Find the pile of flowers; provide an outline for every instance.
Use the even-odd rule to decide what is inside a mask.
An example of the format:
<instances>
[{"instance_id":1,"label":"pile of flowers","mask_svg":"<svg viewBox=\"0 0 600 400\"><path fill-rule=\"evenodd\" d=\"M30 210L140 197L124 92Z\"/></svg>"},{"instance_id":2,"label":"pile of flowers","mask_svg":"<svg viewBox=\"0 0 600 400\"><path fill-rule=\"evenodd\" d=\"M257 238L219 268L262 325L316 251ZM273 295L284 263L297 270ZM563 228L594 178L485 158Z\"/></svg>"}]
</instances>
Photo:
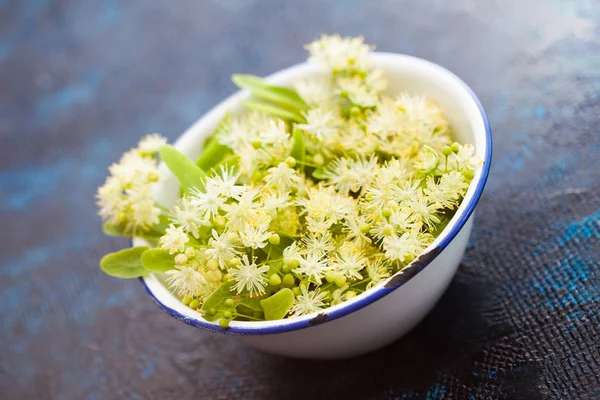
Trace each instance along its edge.
<instances>
[{"instance_id":1,"label":"pile of flowers","mask_svg":"<svg viewBox=\"0 0 600 400\"><path fill-rule=\"evenodd\" d=\"M480 163L472 145L453 142L450 127L439 106L434 101L409 93L386 94L386 75L369 64L371 48L361 39L327 35L306 46L310 54L309 61L325 65L329 73L296 82L291 89L270 85L255 76L237 75L232 78L242 88L249 89L253 96L244 102L249 110L241 115L226 115L212 137L207 140L201 158L193 161L169 145L157 134L149 135L108 169L111 173L97 195L105 232L114 235L145 238L149 244L106 255L100 263L105 273L128 278L155 272L166 274L166 282L183 303L226 328L231 320L257 321L310 314L355 297L405 268L428 247L451 219ZM157 167L159 157L179 180L183 194L170 210L152 200L152 185L162 178Z\"/></svg>"}]
</instances>

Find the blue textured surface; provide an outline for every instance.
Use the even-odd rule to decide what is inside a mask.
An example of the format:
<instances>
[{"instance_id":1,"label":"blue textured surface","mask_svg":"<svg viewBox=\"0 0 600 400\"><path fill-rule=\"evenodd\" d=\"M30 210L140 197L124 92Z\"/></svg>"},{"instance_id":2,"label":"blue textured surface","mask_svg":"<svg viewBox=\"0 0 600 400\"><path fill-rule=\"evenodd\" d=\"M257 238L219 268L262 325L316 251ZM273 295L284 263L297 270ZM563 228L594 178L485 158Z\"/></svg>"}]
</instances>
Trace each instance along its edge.
<instances>
[{"instance_id":1,"label":"blue textured surface","mask_svg":"<svg viewBox=\"0 0 600 400\"><path fill-rule=\"evenodd\" d=\"M62 0L0 1L0 218L5 228L0 246L0 398L39 398L72 399L295 398L470 399L501 398L600 398L600 271L600 4L594 1L567 2L557 0L451 1L317 1L278 2L273 0L70 2ZM213 105L235 90L228 77L236 71L264 75L305 59L302 45L323 33L362 34L380 50L411 54L439 63L463 78L479 94L494 128L494 162L486 191L478 209L474 232L460 272L434 312L408 336L385 349L359 359L332 363L297 362L264 355L238 345L234 339L197 330L174 320L154 306L137 282L109 278L100 273L96 262L106 252L125 246L127 242L103 237L92 198L106 175L106 168L145 133L157 131L173 139Z\"/></svg>"}]
</instances>

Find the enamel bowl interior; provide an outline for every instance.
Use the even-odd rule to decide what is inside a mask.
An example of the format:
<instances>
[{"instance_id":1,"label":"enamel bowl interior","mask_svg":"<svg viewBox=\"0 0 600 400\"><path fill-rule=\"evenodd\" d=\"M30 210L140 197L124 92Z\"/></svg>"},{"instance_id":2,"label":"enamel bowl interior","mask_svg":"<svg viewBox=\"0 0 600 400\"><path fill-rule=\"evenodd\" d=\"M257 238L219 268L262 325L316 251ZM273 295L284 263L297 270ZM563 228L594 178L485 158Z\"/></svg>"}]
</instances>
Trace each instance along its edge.
<instances>
[{"instance_id":1,"label":"enamel bowl interior","mask_svg":"<svg viewBox=\"0 0 600 400\"><path fill-rule=\"evenodd\" d=\"M442 249L455 237L472 213L484 187L491 160L491 132L484 112L479 102L467 85L454 75L438 65L410 56L386 53L373 53L371 57L372 64L383 70L389 81L387 93L391 95L404 91L436 100L442 108L452 128L454 137L459 142L473 144L479 157L484 161L482 166L476 173L461 205L450 223L426 251L437 248ZM249 322L231 321L229 330L223 331L216 323L205 320L201 314L187 307L167 287L164 274L152 274L142 279L147 291L160 307L174 317L194 326L219 332L246 335L276 333L311 327L309 323L317 314L274 321ZM186 131L175 143L175 147L193 159L199 157L205 139L213 133L216 127L228 110L234 115L244 110L240 101L250 95L247 91L240 91L216 106ZM330 319L338 318L364 307L395 290L401 290L401 285L391 288L383 282L377 286L346 302L327 309ZM313 64L302 63L267 77L271 83L287 86L299 79L325 73L320 67ZM155 198L162 204L169 207L177 201L178 183L163 164L161 172L168 176L155 186ZM143 240L135 238L134 245L144 244ZM419 270L427 266L419 264Z\"/></svg>"}]
</instances>

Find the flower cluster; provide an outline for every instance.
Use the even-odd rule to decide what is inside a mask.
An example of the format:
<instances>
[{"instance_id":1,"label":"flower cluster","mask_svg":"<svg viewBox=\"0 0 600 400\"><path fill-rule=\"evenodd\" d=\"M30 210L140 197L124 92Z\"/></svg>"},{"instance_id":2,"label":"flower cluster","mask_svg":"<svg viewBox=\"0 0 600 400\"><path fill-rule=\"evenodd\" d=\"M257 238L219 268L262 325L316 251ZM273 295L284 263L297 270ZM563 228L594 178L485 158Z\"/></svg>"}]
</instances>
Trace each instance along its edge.
<instances>
[{"instance_id":1,"label":"flower cluster","mask_svg":"<svg viewBox=\"0 0 600 400\"><path fill-rule=\"evenodd\" d=\"M370 47L361 39L327 35L307 46L311 60L328 66L330 74L296 82L293 90L263 85L257 95L269 90L285 104L254 108L243 114L225 118L204 151L217 154L201 183L185 192L168 214L168 226L156 245L173 260L166 272L168 285L192 308L201 311L207 319L220 319L224 328L231 319L250 321L306 315L347 300L377 285L405 267L428 247L451 219L480 164L472 146L452 142L450 126L436 102L406 93L387 95L385 74L369 65ZM111 224L124 225L130 233L156 223L161 210L152 202L148 187L158 177L153 153L162 141L152 136L124 156L120 163L111 167L111 176L99 191L100 214Z\"/></svg>"},{"instance_id":2,"label":"flower cluster","mask_svg":"<svg viewBox=\"0 0 600 400\"><path fill-rule=\"evenodd\" d=\"M119 228L125 232L134 235L147 231L154 225L158 223L161 210L155 203L153 198L151 184L157 181L160 177L157 165L156 153L166 143L166 139L157 134L146 135L139 143L138 146L123 154L119 162L109 166L110 175L106 180L104 185L99 188L96 196L99 209L99 215L109 224Z\"/></svg>"}]
</instances>

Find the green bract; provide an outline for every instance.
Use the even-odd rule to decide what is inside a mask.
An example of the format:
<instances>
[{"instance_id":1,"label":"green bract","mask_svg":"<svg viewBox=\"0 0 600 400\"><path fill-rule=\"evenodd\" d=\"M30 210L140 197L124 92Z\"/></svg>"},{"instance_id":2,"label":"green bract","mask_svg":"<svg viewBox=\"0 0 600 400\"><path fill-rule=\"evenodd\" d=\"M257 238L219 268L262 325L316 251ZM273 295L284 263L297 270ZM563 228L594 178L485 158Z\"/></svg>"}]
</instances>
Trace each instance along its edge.
<instances>
[{"instance_id":1,"label":"green bract","mask_svg":"<svg viewBox=\"0 0 600 400\"><path fill-rule=\"evenodd\" d=\"M185 305L227 330L231 321L261 321L308 315L352 299L408 267L435 239L452 219L481 163L472 145L456 143L442 109L432 100L414 94L386 92L386 74L370 65L367 57L372 48L359 39L325 36L309 45L310 61L322 64L330 72L291 83L290 87L274 86L252 75L234 75L233 82L250 92L245 112L225 115L212 136L207 139L198 160L191 160L156 134L147 136L110 168L110 174L97 196L105 231L108 235L145 238L151 247L136 247L105 256L100 265L107 274L127 278L156 272ZM180 182L179 200L169 209L156 203L152 197L153 187L162 177L157 165L161 159Z\"/></svg>"}]
</instances>

